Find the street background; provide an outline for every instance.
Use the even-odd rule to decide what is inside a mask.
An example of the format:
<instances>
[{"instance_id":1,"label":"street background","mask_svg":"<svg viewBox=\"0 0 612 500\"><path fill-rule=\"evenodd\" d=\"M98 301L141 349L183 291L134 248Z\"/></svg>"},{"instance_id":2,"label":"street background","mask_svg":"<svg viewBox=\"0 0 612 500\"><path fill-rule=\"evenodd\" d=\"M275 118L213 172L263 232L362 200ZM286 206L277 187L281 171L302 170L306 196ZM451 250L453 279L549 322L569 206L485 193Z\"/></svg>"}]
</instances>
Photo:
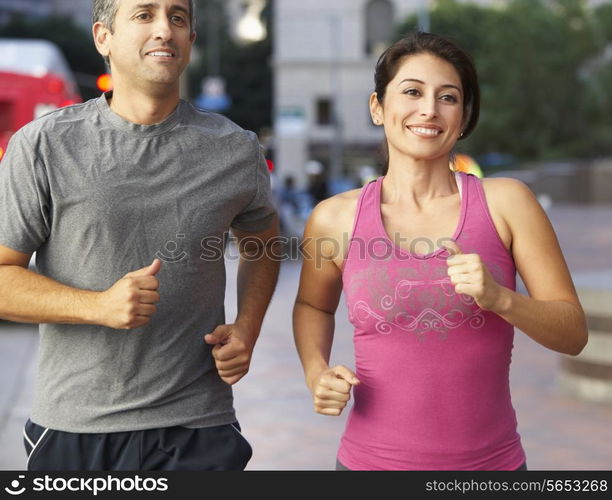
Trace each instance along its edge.
<instances>
[{"instance_id":1,"label":"street background","mask_svg":"<svg viewBox=\"0 0 612 500\"><path fill-rule=\"evenodd\" d=\"M235 386L236 407L243 432L255 450L248 470L329 470L335 467L335 455L347 412L340 417L326 417L314 413L308 391L303 381L300 364L293 343L291 321L291 312L298 282L300 262L283 263L279 283L265 320L249 374ZM561 355L545 349L517 330L511 372L511 388L521 436L527 455L529 468L535 470L612 470L612 405L597 404L581 400L564 392L558 383ZM0 330L0 470L24 469L26 459L22 443L22 427L28 416L31 399L37 346L37 327L4 323ZM552 206L549 212L578 289L612 293L612 232L610 228L612 206L562 205ZM352 330L342 298L336 317L336 332L331 362L353 366ZM235 262L228 262L227 317L230 321L235 313Z\"/></svg>"}]
</instances>

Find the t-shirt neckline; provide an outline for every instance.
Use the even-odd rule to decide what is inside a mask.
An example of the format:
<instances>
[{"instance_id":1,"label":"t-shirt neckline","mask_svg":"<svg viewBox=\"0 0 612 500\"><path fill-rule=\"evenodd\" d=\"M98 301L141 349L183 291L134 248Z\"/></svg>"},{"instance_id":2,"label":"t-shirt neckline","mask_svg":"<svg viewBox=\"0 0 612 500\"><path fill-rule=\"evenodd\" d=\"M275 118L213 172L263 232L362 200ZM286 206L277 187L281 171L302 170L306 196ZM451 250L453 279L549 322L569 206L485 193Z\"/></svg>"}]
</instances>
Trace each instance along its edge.
<instances>
[{"instance_id":1,"label":"t-shirt neckline","mask_svg":"<svg viewBox=\"0 0 612 500\"><path fill-rule=\"evenodd\" d=\"M113 111L110 107L108 100L112 95L112 90L101 95L96 101L97 108L104 119L111 124L114 128L133 135L138 135L144 137L156 136L164 133L170 130L178 123L183 104L183 100L179 100L176 108L166 119L159 123L150 125L135 124L126 120Z\"/></svg>"}]
</instances>

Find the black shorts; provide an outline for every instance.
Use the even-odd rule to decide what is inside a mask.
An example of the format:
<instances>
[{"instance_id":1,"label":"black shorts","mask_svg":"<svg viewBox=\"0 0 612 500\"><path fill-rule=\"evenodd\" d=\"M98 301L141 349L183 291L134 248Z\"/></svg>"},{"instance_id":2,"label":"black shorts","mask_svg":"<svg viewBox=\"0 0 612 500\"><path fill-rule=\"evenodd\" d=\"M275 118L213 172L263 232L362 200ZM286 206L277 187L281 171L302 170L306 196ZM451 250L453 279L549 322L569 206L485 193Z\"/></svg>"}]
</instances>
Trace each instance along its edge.
<instances>
[{"instance_id":1,"label":"black shorts","mask_svg":"<svg viewBox=\"0 0 612 500\"><path fill-rule=\"evenodd\" d=\"M102 433L71 433L44 428L28 420L24 428L24 443L28 457L27 470L34 471L80 470L85 471L112 470L120 471L151 470L243 470L252 456L252 447L242 435L238 423L204 428L192 429L181 426L128 432Z\"/></svg>"}]
</instances>

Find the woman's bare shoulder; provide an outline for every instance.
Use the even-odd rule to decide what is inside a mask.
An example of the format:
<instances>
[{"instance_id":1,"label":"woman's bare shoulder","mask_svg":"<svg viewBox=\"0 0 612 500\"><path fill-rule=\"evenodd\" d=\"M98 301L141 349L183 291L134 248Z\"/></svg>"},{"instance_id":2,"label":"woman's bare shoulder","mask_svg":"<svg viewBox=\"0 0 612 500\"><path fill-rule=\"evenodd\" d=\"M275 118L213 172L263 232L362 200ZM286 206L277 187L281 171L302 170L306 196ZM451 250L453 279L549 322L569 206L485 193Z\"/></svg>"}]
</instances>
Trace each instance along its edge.
<instances>
[{"instance_id":1,"label":"woman's bare shoulder","mask_svg":"<svg viewBox=\"0 0 612 500\"><path fill-rule=\"evenodd\" d=\"M513 178L485 178L483 182L483 188L489 209L498 233L508 249L512 248L512 243L519 232L524 230L526 223L530 223L536 220L544 220L546 216L540 206L534 194L524 182Z\"/></svg>"},{"instance_id":2,"label":"woman's bare shoulder","mask_svg":"<svg viewBox=\"0 0 612 500\"><path fill-rule=\"evenodd\" d=\"M322 218L326 218L337 219L338 217L353 216L356 208L357 202L363 188L359 188L337 194L320 202L313 211L314 216L316 212L317 217Z\"/></svg>"},{"instance_id":3,"label":"woman's bare shoulder","mask_svg":"<svg viewBox=\"0 0 612 500\"><path fill-rule=\"evenodd\" d=\"M519 208L523 208L526 205L530 207L537 202L535 196L528 186L523 182L517 179L499 177L501 178L487 178L483 179L483 187L489 206L506 215L511 214Z\"/></svg>"},{"instance_id":4,"label":"woman's bare shoulder","mask_svg":"<svg viewBox=\"0 0 612 500\"><path fill-rule=\"evenodd\" d=\"M363 188L359 188L337 194L318 203L309 217L308 225L310 229L318 233L323 233L331 235L351 229L354 219L357 202Z\"/></svg>"},{"instance_id":5,"label":"woman's bare shoulder","mask_svg":"<svg viewBox=\"0 0 612 500\"><path fill-rule=\"evenodd\" d=\"M523 196L527 195L530 191L527 185L523 182L515 178L497 177L495 178L486 178L482 179L483 188L486 194L496 195L501 200L507 199L508 197Z\"/></svg>"},{"instance_id":6,"label":"woman's bare shoulder","mask_svg":"<svg viewBox=\"0 0 612 500\"><path fill-rule=\"evenodd\" d=\"M330 203L341 204L354 203L358 200L363 188L355 189L339 193L325 200L320 203L325 203L329 202Z\"/></svg>"}]
</instances>

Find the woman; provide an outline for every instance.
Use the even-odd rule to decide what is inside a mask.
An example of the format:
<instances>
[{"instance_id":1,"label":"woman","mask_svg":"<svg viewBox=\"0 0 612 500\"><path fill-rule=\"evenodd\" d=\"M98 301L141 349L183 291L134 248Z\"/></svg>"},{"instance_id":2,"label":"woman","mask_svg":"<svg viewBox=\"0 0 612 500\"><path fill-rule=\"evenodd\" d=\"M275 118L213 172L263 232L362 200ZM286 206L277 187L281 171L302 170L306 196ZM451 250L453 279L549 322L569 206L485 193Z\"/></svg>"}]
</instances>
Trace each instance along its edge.
<instances>
[{"instance_id":1,"label":"woman","mask_svg":"<svg viewBox=\"0 0 612 500\"><path fill-rule=\"evenodd\" d=\"M337 195L317 205L305 228L304 262L294 312L294 337L317 413L339 416L354 390L355 401L339 446L337 469L358 470L510 470L527 468L509 392L509 368L515 326L538 343L555 351L577 355L588 341L585 318L552 226L530 190L517 180L498 178L480 180L474 176L448 170L455 142L468 136L476 125L479 113L479 90L476 72L469 56L448 40L434 34L416 33L393 44L378 60L370 106L372 121L384 128L388 149L388 172L362 188ZM356 372L344 366L329 366L336 308L343 290L354 329ZM515 292L516 270L527 286L528 296Z\"/></svg>"}]
</instances>

